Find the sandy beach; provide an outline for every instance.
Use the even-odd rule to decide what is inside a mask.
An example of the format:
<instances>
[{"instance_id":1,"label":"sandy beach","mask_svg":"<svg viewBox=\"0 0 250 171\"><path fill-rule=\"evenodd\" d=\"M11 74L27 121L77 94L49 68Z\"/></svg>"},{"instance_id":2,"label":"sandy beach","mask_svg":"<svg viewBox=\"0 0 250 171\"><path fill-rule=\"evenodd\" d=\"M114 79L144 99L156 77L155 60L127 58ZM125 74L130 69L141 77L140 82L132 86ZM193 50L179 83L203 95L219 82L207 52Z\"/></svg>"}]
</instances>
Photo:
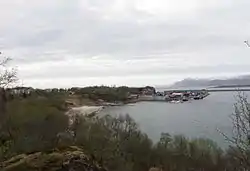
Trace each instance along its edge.
<instances>
[{"instance_id":1,"label":"sandy beach","mask_svg":"<svg viewBox=\"0 0 250 171\"><path fill-rule=\"evenodd\" d=\"M75 107L71 109L74 111L75 111L80 114L85 115L89 115L93 113L96 113L100 111L105 107L101 106L82 106L80 107Z\"/></svg>"},{"instance_id":2,"label":"sandy beach","mask_svg":"<svg viewBox=\"0 0 250 171\"><path fill-rule=\"evenodd\" d=\"M92 114L97 113L103 109L105 107L101 106L82 106L80 107L75 107L68 111L68 112L65 114L69 116L69 125L73 124L74 116L79 114L83 116L91 115Z\"/></svg>"}]
</instances>

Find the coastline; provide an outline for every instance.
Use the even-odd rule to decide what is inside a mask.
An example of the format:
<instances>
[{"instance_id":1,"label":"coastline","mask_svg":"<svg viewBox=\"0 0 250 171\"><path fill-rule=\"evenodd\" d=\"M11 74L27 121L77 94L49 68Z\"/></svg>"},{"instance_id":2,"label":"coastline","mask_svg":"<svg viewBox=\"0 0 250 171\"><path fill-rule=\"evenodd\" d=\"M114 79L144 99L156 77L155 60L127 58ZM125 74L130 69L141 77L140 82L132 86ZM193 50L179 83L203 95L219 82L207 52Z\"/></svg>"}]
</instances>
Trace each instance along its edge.
<instances>
[{"instance_id":1,"label":"coastline","mask_svg":"<svg viewBox=\"0 0 250 171\"><path fill-rule=\"evenodd\" d=\"M73 107L71 110L81 115L88 116L88 115L92 115L98 113L103 109L104 109L104 106L89 106L83 105L85 106L77 107Z\"/></svg>"},{"instance_id":2,"label":"coastline","mask_svg":"<svg viewBox=\"0 0 250 171\"><path fill-rule=\"evenodd\" d=\"M100 111L104 109L104 106L92 106L82 105L84 106L77 107L73 107L69 109L66 113L66 114L69 118L69 125L72 125L74 122L74 118L78 115L90 117L93 117L97 115Z\"/></svg>"}]
</instances>

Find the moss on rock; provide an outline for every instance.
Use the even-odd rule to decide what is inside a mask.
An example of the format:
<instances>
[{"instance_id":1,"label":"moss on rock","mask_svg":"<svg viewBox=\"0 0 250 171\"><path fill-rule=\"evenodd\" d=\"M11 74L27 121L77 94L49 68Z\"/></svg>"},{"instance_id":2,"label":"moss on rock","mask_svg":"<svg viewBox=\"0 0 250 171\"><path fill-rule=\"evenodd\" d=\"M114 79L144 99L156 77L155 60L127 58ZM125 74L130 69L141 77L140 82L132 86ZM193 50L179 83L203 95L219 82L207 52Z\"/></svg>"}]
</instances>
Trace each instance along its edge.
<instances>
[{"instance_id":1,"label":"moss on rock","mask_svg":"<svg viewBox=\"0 0 250 171\"><path fill-rule=\"evenodd\" d=\"M39 152L32 154L24 154L16 156L4 162L0 165L0 167L4 171L105 171L107 170L100 166L92 159L90 158L79 148L75 147L72 147L67 149L61 150L57 150L52 152L46 153Z\"/></svg>"}]
</instances>

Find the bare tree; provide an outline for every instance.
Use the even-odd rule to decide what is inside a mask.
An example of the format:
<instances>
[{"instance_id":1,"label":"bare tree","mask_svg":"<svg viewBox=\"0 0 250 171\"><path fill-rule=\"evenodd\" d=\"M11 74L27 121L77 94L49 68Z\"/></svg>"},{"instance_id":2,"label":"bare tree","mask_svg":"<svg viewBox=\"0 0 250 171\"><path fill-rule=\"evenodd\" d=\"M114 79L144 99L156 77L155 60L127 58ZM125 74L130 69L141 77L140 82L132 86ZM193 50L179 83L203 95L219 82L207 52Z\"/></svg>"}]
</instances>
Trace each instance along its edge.
<instances>
[{"instance_id":1,"label":"bare tree","mask_svg":"<svg viewBox=\"0 0 250 171\"><path fill-rule=\"evenodd\" d=\"M6 104L7 100L6 97L5 88L6 88L17 81L17 73L15 68L11 68L7 65L11 59L7 57L2 57L2 53L0 51L0 120L3 122L6 111Z\"/></svg>"},{"instance_id":2,"label":"bare tree","mask_svg":"<svg viewBox=\"0 0 250 171\"><path fill-rule=\"evenodd\" d=\"M17 81L17 74L16 69L11 67L11 68L7 65L11 60L11 58L7 57L3 57L1 60L1 55L2 55L0 52L0 86L1 88L5 88L9 86Z\"/></svg>"},{"instance_id":3,"label":"bare tree","mask_svg":"<svg viewBox=\"0 0 250 171\"><path fill-rule=\"evenodd\" d=\"M6 108L7 102L6 91L5 89L12 84L17 81L16 73L16 69L8 67L8 65L7 65L11 59L7 57L3 57L1 51L0 53L0 159L1 161L4 154L5 154L9 146L11 141L8 141L11 136L11 135L8 131L8 117L6 113Z\"/></svg>"},{"instance_id":4,"label":"bare tree","mask_svg":"<svg viewBox=\"0 0 250 171\"><path fill-rule=\"evenodd\" d=\"M248 101L247 95L243 92L242 91L238 91L238 93L236 97L236 102L234 105L234 112L231 116L231 119L233 127L232 136L229 136L219 131L231 145L228 154L230 154L238 164L239 166L238 170L245 170L249 171L250 169L250 104ZM249 41L247 40L243 42L248 46L246 47L250 47Z\"/></svg>"},{"instance_id":5,"label":"bare tree","mask_svg":"<svg viewBox=\"0 0 250 171\"><path fill-rule=\"evenodd\" d=\"M246 47L250 47L248 40L244 41L244 43L248 46Z\"/></svg>"},{"instance_id":6,"label":"bare tree","mask_svg":"<svg viewBox=\"0 0 250 171\"><path fill-rule=\"evenodd\" d=\"M236 97L237 101L234 105L234 112L231 116L231 118L233 126L232 136L229 136L223 133L222 134L225 138L231 145L230 150L233 156L237 161L243 170L250 170L250 105L247 99L247 97L245 93L239 91Z\"/></svg>"}]
</instances>

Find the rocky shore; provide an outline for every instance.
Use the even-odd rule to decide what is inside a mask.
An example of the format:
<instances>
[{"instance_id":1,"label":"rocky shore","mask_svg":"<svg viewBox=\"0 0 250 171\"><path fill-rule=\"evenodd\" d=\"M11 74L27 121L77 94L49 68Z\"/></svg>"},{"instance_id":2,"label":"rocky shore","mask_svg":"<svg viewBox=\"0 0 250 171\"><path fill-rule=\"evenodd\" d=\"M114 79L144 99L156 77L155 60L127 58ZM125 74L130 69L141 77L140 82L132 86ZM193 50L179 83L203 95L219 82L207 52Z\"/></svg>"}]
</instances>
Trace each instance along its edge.
<instances>
[{"instance_id":1,"label":"rocky shore","mask_svg":"<svg viewBox=\"0 0 250 171\"><path fill-rule=\"evenodd\" d=\"M85 115L91 115L91 114L100 112L103 108L104 110L104 106L82 106L80 107L75 107L70 110L72 110L78 113L78 114Z\"/></svg>"}]
</instances>

